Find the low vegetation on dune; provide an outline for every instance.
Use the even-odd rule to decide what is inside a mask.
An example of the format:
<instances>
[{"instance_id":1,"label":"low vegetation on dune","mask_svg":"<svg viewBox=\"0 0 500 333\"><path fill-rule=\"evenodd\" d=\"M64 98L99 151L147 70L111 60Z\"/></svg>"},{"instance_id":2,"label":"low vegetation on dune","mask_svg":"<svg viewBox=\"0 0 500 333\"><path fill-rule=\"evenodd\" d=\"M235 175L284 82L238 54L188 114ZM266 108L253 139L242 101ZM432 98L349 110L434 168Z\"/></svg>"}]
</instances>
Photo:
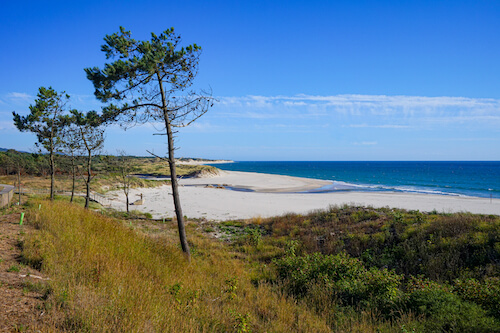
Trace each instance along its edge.
<instances>
[{"instance_id":1,"label":"low vegetation on dune","mask_svg":"<svg viewBox=\"0 0 500 333\"><path fill-rule=\"evenodd\" d=\"M330 331L324 321L307 308L302 307L278 293L273 292L271 287L265 284L254 286L244 262L234 259L222 243L212 241L197 234L192 223L188 227L193 254L191 263L187 262L179 247L172 223L164 224L157 228L131 228L129 224L60 202L44 202L41 211L35 206L28 215L28 219L38 230L27 237L23 245L25 262L40 267L43 273L51 277L44 304L49 317L46 329L101 332L175 332L224 331L232 332L267 331L296 331L325 332Z\"/></svg>"},{"instance_id":2,"label":"low vegetation on dune","mask_svg":"<svg viewBox=\"0 0 500 333\"><path fill-rule=\"evenodd\" d=\"M24 263L40 269L47 277L43 307L47 314L43 329L62 331L91 331L266 332L325 332L334 331L381 332L500 332L500 217L465 214L424 214L420 212L345 206L303 215L289 214L273 218L223 222L191 221L187 224L188 240L193 253L191 263L186 260L178 244L175 223L166 221L119 219L79 208L60 201L31 204L26 221L37 229L26 235L22 244Z\"/></svg>"},{"instance_id":3,"label":"low vegetation on dune","mask_svg":"<svg viewBox=\"0 0 500 333\"><path fill-rule=\"evenodd\" d=\"M92 185L92 190L103 194L109 191L118 190L121 188L119 176L112 173L106 173L97 176ZM38 176L24 175L21 180L23 191L30 193L31 190L35 191L39 190L46 189L50 181L50 177ZM155 180L149 180L131 176L130 179L130 184L132 188L142 188L155 187L168 184L168 180L161 181ZM56 193L71 193L72 184L72 179L70 175L59 175L56 184ZM7 176L0 176L0 183L11 184L17 184L16 176L12 175ZM85 193L85 185L82 180L78 179L75 184L75 192L80 193Z\"/></svg>"},{"instance_id":4,"label":"low vegetation on dune","mask_svg":"<svg viewBox=\"0 0 500 333\"><path fill-rule=\"evenodd\" d=\"M156 158L136 158L136 168L135 173L140 174L145 174L157 176L169 176L170 174L169 166L167 161ZM190 177L199 175L201 173L208 173L217 174L218 169L212 166L196 164L186 164L179 163L177 166L177 175L183 177ZM182 158L180 161L182 162Z\"/></svg>"},{"instance_id":5,"label":"low vegetation on dune","mask_svg":"<svg viewBox=\"0 0 500 333\"><path fill-rule=\"evenodd\" d=\"M500 331L500 217L468 214L426 214L416 211L345 206L332 208L305 215L290 214L267 219L255 219L251 225L227 222L204 229L231 237L238 235L232 246L233 250L240 252L261 273L254 277L254 283L266 282L279 287L282 292L314 310L335 330L357 330L357 326L351 326L353 321L369 320L371 330L421 332L495 332Z\"/></svg>"},{"instance_id":6,"label":"low vegetation on dune","mask_svg":"<svg viewBox=\"0 0 500 333\"><path fill-rule=\"evenodd\" d=\"M157 158L125 156L114 156L100 155L94 157L92 161L93 178L91 186L92 190L101 193L122 188L122 178L120 165L126 164L127 177L131 188L146 187L154 187L169 184L170 169L167 161ZM18 181L17 166L13 161L13 156L18 159L21 166L20 177L23 189L33 190L46 189L50 187L50 180L48 160L48 155L12 152L0 152L0 183L15 185ZM72 186L71 156L57 155L56 179L55 186L57 192L71 192ZM203 174L217 174L218 170L214 167L205 165L191 165L182 163L177 165L177 174L181 177L191 177ZM81 164L82 161L77 159L77 169L75 181L75 192L85 193L85 184L82 177L85 173ZM152 180L144 179L143 175L165 177L165 180Z\"/></svg>"}]
</instances>

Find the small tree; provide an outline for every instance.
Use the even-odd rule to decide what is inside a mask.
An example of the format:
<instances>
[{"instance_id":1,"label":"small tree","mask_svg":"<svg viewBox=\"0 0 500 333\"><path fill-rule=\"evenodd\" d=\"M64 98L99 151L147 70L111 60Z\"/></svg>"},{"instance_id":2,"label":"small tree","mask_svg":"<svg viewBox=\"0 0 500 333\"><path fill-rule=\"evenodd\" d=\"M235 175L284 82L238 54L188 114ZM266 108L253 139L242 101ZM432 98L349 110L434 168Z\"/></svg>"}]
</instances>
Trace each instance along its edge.
<instances>
[{"instance_id":1,"label":"small tree","mask_svg":"<svg viewBox=\"0 0 500 333\"><path fill-rule=\"evenodd\" d=\"M1 172L0 174L8 175L10 172L10 159L8 155L4 152L0 152L0 162Z\"/></svg>"},{"instance_id":2,"label":"small tree","mask_svg":"<svg viewBox=\"0 0 500 333\"><path fill-rule=\"evenodd\" d=\"M126 208L127 214L129 211L129 194L132 183L132 179L130 176L135 168L132 159L126 155L125 151L121 150L118 150L118 155L110 157L110 161L108 163L108 167L111 172L115 172L118 176L120 180L122 190L123 190L126 200Z\"/></svg>"},{"instance_id":3,"label":"small tree","mask_svg":"<svg viewBox=\"0 0 500 333\"><path fill-rule=\"evenodd\" d=\"M18 194L19 206L21 203L21 196L22 192L21 183L21 173L25 171L27 163L26 164L26 159L23 154L15 150L9 149L6 153L2 162L2 163L6 163L6 166L10 167L11 170L14 170L17 176L17 181L13 184L18 187Z\"/></svg>"},{"instance_id":4,"label":"small tree","mask_svg":"<svg viewBox=\"0 0 500 333\"><path fill-rule=\"evenodd\" d=\"M92 112L85 114L79 112L75 110L70 111L73 115L72 120L75 125L75 140L78 144L78 150L81 150L86 156L86 165L85 176L83 177L86 187L86 193L85 208L89 209L90 197L90 185L95 175L92 174L92 156L97 154L103 147L104 143L104 128L95 124L93 116L96 115Z\"/></svg>"},{"instance_id":5,"label":"small tree","mask_svg":"<svg viewBox=\"0 0 500 333\"><path fill-rule=\"evenodd\" d=\"M42 152L40 148L39 148L35 150L35 152L31 154L33 163L32 173L35 174L45 177L51 173L50 158L50 156L48 156Z\"/></svg>"},{"instance_id":6,"label":"small tree","mask_svg":"<svg viewBox=\"0 0 500 333\"><path fill-rule=\"evenodd\" d=\"M184 221L178 190L174 152L174 134L173 127L182 127L188 125L203 115L212 104L212 97L203 92L185 91L191 86L196 75L201 48L195 44L180 48L180 36L176 35L173 28L165 31L159 35L151 33L151 40L139 41L131 38L131 33L120 26L120 32L104 37L105 43L102 47L107 59L118 57L115 61L106 64L103 71L96 67L85 69L88 79L92 81L95 88L95 96L101 101L109 104L104 108L102 117L103 121L120 121L124 124L132 125L137 123L154 122L160 122L164 127L162 134L167 136L168 155L174 204L178 226L180 241L182 249L190 260L190 253L185 232ZM114 101L121 105L111 104Z\"/></svg>"},{"instance_id":7,"label":"small tree","mask_svg":"<svg viewBox=\"0 0 500 333\"><path fill-rule=\"evenodd\" d=\"M76 180L78 168L77 160L81 153L82 147L80 137L80 131L77 126L74 124L67 127L64 131L62 137L62 143L63 151L68 157L70 161L70 166L72 177L72 185L70 202L73 202L74 197Z\"/></svg>"},{"instance_id":8,"label":"small tree","mask_svg":"<svg viewBox=\"0 0 500 333\"><path fill-rule=\"evenodd\" d=\"M15 125L21 132L28 131L37 134L38 143L49 152L51 184L50 191L50 199L54 200L55 178L55 154L60 145L60 135L65 123L65 117L63 117L64 109L69 96L63 92L58 93L52 88L40 87L35 104L29 106L30 114L24 117L13 111L13 116Z\"/></svg>"}]
</instances>

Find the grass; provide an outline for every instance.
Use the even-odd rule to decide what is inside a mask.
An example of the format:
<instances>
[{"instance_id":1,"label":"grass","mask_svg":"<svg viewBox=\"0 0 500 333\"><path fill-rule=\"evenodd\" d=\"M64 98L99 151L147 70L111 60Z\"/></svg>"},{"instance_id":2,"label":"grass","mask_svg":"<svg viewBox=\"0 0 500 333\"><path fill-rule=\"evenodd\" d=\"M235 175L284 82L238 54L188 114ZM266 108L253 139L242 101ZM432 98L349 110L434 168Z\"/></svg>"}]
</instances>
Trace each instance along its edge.
<instances>
[{"instance_id":1,"label":"grass","mask_svg":"<svg viewBox=\"0 0 500 333\"><path fill-rule=\"evenodd\" d=\"M310 310L275 292L266 283L255 287L251 282L250 273L242 262L233 258L224 245L197 235L193 226L188 226L193 254L192 262L188 263L180 251L173 230L151 237L142 231L132 229L120 221L102 216L61 202L44 202L40 211L36 209L29 212L29 219L39 231L27 237L24 246L24 258L31 263L39 263L44 273L51 277L51 292L44 304L52 318L48 328L57 328L61 330L103 332L156 331L187 332L214 331L237 332L263 331L284 332L294 331L313 332L326 332L331 331L324 321Z\"/></svg>"},{"instance_id":2,"label":"grass","mask_svg":"<svg viewBox=\"0 0 500 333\"><path fill-rule=\"evenodd\" d=\"M168 162L155 158L134 158L135 163L136 173L139 174L147 174L163 176L170 176L170 171ZM207 173L217 173L217 169L214 166L200 165L176 164L176 169L177 175L183 177L190 176L194 176L200 173L206 172Z\"/></svg>"},{"instance_id":3,"label":"grass","mask_svg":"<svg viewBox=\"0 0 500 333\"><path fill-rule=\"evenodd\" d=\"M104 193L108 191L120 189L120 182L119 177L115 174L104 173L99 175L92 181L91 186L92 190L100 193ZM50 176L45 177L41 176L23 175L21 179L24 188L31 189L50 189ZM156 187L170 183L167 181L155 181L147 180L135 177L131 177L131 187ZM72 179L70 175L56 175L56 191L64 190L66 192L70 193L72 186ZM14 184L17 180L16 175L10 175L8 176L0 176L0 182L7 184ZM75 192L83 193L87 190L82 179L78 178L75 184Z\"/></svg>"},{"instance_id":4,"label":"grass","mask_svg":"<svg viewBox=\"0 0 500 333\"><path fill-rule=\"evenodd\" d=\"M42 289L48 318L44 330L90 331L255 332L433 332L452 331L475 332L500 332L500 274L498 270L500 255L500 217L466 214L425 214L413 211L348 206L331 208L306 215L290 214L272 218L218 223L188 222L186 226L193 259L188 264L179 248L175 221L125 220L104 216L61 201L42 203L42 209L38 211L38 203L34 203L26 219L36 227L35 232L26 235L23 247L24 263L40 268L51 279L47 285L26 287ZM225 234L224 242L209 238L203 232Z\"/></svg>"},{"instance_id":5,"label":"grass","mask_svg":"<svg viewBox=\"0 0 500 333\"><path fill-rule=\"evenodd\" d=\"M101 193L120 189L120 176L116 173L105 171L105 165L97 159L94 164L94 168L97 172L96 178L92 181L91 186L92 190ZM151 158L131 158L133 166L133 173L138 174L149 174L159 176L169 176L170 172L169 167L167 162ZM194 176L203 173L217 173L217 168L210 166L177 164L177 174L181 177ZM21 175L21 180L24 188L33 189L46 189L50 188L50 176ZM132 176L130 185L132 188L145 187L154 187L169 184L169 180L148 180ZM70 174L66 173L56 174L56 190L63 190L70 193L72 186L72 178ZM9 184L15 184L17 181L17 175L4 175L0 177L0 183ZM86 192L85 184L82 178L77 176L75 186L75 192Z\"/></svg>"},{"instance_id":6,"label":"grass","mask_svg":"<svg viewBox=\"0 0 500 333\"><path fill-rule=\"evenodd\" d=\"M83 207L85 206L85 197L77 196L76 195L73 199L73 203L78 206ZM104 209L102 205L96 202L90 200L89 205L89 209L95 210L99 210ZM56 201L70 202L70 196L62 195L56 195L55 198Z\"/></svg>"},{"instance_id":7,"label":"grass","mask_svg":"<svg viewBox=\"0 0 500 333\"><path fill-rule=\"evenodd\" d=\"M7 272L20 272L20 267L17 265L11 265L7 270Z\"/></svg>"}]
</instances>

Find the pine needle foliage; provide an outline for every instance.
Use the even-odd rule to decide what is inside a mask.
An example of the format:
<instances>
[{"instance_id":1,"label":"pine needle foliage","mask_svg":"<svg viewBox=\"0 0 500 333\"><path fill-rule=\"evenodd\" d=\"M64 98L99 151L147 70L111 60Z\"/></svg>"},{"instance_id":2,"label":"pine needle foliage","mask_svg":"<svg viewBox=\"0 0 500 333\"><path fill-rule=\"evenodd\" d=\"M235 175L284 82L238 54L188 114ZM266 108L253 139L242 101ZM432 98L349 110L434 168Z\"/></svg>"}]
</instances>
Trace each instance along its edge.
<instances>
[{"instance_id":1,"label":"pine needle foliage","mask_svg":"<svg viewBox=\"0 0 500 333\"><path fill-rule=\"evenodd\" d=\"M108 104L102 111L101 121L106 122L120 121L125 127L140 123L150 122L162 128L159 134L167 135L168 159L172 181L172 189L181 246L188 259L190 258L189 246L186 240L184 221L178 190L174 150L174 127L186 127L203 115L213 103L211 94L189 90L197 73L199 57L202 48L196 44L180 47L181 39L171 28L158 35L152 32L150 40L134 40L130 32L121 27L119 32L104 37L105 44L101 48L107 59L114 59L101 70L97 67L86 68L87 78L93 82L97 99Z\"/></svg>"},{"instance_id":2,"label":"pine needle foliage","mask_svg":"<svg viewBox=\"0 0 500 333\"><path fill-rule=\"evenodd\" d=\"M37 135L38 144L49 152L50 160L50 173L51 177L50 198L54 200L55 182L55 155L62 146L61 139L61 135L64 127L67 123L67 119L64 115L66 102L69 100L69 96L63 92L58 93L51 87L48 88L40 87L35 104L29 106L30 113L25 116L12 112L15 126L22 132L31 132Z\"/></svg>"}]
</instances>

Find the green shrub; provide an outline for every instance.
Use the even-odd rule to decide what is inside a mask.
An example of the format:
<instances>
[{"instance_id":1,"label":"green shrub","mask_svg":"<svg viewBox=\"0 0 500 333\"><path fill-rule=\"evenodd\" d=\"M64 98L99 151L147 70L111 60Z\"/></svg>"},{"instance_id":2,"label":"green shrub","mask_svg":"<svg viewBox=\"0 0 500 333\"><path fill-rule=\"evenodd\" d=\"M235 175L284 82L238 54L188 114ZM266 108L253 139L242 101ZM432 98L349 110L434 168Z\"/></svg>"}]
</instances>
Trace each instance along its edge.
<instances>
[{"instance_id":1,"label":"green shrub","mask_svg":"<svg viewBox=\"0 0 500 333\"><path fill-rule=\"evenodd\" d=\"M459 296L449 291L431 287L413 291L408 296L407 304L408 310L418 315L423 315L425 319L422 323L424 332L500 332L500 323L493 318L487 315L486 311L476 304L462 300Z\"/></svg>"},{"instance_id":2,"label":"green shrub","mask_svg":"<svg viewBox=\"0 0 500 333\"><path fill-rule=\"evenodd\" d=\"M492 315L500 319L500 278L496 278L486 278L482 283L475 279L459 280L455 280L455 291L464 299L479 304Z\"/></svg>"},{"instance_id":3,"label":"green shrub","mask_svg":"<svg viewBox=\"0 0 500 333\"><path fill-rule=\"evenodd\" d=\"M375 209L367 207L358 207L346 206L341 208L333 207L304 216L292 214L267 219L263 223L267 235L274 237L287 237L301 241L301 250L305 253L320 252L324 254L336 254L343 252L360 259L369 267L394 269L398 274L411 275L424 275L433 280L451 282L458 278L476 278L481 279L486 276L500 276L500 218L496 216L475 215L466 213L452 214L426 214L416 211L407 211L395 209Z\"/></svg>"},{"instance_id":4,"label":"green shrub","mask_svg":"<svg viewBox=\"0 0 500 333\"><path fill-rule=\"evenodd\" d=\"M333 255L323 255L317 252L311 255L300 256L290 255L274 261L276 266L278 279L283 282L286 290L295 296L304 297L315 284L320 284L334 297L346 305L367 306L391 306L400 296L399 286L403 277L385 269L366 269L361 261L344 253Z\"/></svg>"}]
</instances>

